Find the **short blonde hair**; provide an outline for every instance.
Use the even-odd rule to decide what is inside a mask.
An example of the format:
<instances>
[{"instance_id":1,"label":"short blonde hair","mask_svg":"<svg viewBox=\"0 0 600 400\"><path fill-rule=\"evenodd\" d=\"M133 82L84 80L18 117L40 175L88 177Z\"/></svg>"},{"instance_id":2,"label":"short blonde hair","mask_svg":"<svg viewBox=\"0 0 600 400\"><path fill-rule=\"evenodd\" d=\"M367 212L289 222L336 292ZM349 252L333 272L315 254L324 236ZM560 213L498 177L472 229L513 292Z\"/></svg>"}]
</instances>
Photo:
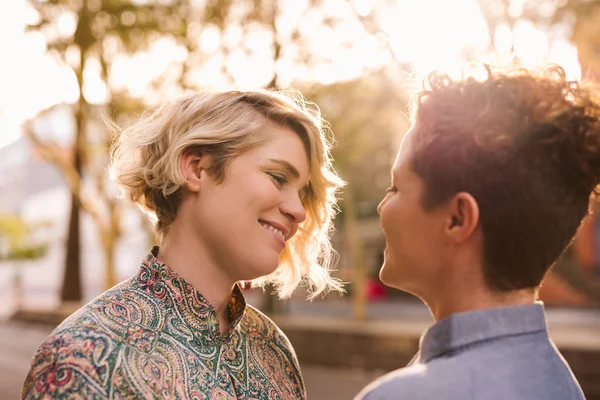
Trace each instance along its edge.
<instances>
[{"instance_id":1,"label":"short blonde hair","mask_svg":"<svg viewBox=\"0 0 600 400\"><path fill-rule=\"evenodd\" d=\"M213 162L208 172L219 182L224 179L227 165L237 156L261 144L265 138L259 133L266 123L272 122L291 129L299 135L305 146L310 159L309 190L304 202L306 217L295 236L289 241L280 258L280 265L274 273L254 280L251 286L261 286L267 283L273 284L282 298L289 297L300 283L308 284L309 299L332 289L341 290L340 281L330 276L335 253L329 243L336 207L336 192L344 184L332 167L328 130L317 106L308 102L297 92L277 92L260 90L245 92L235 91L215 93L197 93L169 102L116 135L111 154L111 177L120 186L121 196L137 204L154 218L156 233L162 238L177 214L180 196L186 182L179 168L181 158L187 151L201 151L211 155Z\"/></svg>"}]
</instances>

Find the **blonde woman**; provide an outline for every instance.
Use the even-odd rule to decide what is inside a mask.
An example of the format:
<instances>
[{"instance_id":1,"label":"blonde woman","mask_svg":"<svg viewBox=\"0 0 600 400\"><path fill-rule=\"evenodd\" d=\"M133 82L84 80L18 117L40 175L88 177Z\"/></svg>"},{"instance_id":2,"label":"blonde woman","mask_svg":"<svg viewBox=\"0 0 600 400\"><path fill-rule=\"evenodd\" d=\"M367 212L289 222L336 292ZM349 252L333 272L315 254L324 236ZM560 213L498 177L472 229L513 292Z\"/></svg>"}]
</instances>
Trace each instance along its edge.
<instances>
[{"instance_id":1,"label":"blonde woman","mask_svg":"<svg viewBox=\"0 0 600 400\"><path fill-rule=\"evenodd\" d=\"M254 286L272 282L282 298L289 296L302 281L308 285L310 297L341 286L329 274L332 253L329 238L336 190L342 183L333 170L319 113L300 98L271 91L194 94L167 104L124 131L114 141L112 175L126 197L156 217L156 230L162 242L144 257L137 275L109 290L66 319L37 350L21 398L63 398L110 399L114 398L201 399L303 399L307 396L296 356L288 339L270 319L246 303L238 282L251 280Z\"/></svg>"}]
</instances>

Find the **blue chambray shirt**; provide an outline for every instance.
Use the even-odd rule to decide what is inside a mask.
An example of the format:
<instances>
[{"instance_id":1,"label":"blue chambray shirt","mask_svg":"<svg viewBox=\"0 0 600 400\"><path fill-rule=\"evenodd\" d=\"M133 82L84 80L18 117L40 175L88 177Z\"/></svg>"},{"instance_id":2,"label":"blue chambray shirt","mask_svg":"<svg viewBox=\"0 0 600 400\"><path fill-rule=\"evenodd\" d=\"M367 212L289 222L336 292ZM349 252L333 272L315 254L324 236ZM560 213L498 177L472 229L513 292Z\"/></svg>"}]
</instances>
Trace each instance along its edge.
<instances>
[{"instance_id":1,"label":"blue chambray shirt","mask_svg":"<svg viewBox=\"0 0 600 400\"><path fill-rule=\"evenodd\" d=\"M494 308L454 314L437 322L422 335L418 354L408 367L394 371L380 378L365 388L355 399L370 400L418 400L422 399L499 400L576 400L585 399L579 385L567 364L549 338L542 303L536 304Z\"/></svg>"}]
</instances>

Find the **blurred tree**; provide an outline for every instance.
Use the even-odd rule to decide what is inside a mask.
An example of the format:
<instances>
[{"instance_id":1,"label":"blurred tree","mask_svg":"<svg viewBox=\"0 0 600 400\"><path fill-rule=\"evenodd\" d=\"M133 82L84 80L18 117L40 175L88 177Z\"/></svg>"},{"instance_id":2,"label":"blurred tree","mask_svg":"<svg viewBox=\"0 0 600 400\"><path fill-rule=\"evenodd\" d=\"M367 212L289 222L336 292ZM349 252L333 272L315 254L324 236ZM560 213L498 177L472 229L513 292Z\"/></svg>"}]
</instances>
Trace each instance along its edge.
<instances>
[{"instance_id":1,"label":"blurred tree","mask_svg":"<svg viewBox=\"0 0 600 400\"><path fill-rule=\"evenodd\" d=\"M570 40L576 45L583 78L596 80L600 80L600 0L566 0L558 2L551 0L525 1L515 0L479 0L480 7L487 22L490 37L492 44L499 30L508 27L509 33L513 30L517 22L521 20L530 21L547 33L550 41L559 38ZM596 246L596 237L594 232L590 232L591 224L595 217L590 217L583 223L573 244L550 272L540 293L541 298L553 304L572 305L600 305L600 280L594 272L598 260L584 261L584 253L591 253ZM597 204L594 213L598 213Z\"/></svg>"},{"instance_id":2,"label":"blurred tree","mask_svg":"<svg viewBox=\"0 0 600 400\"><path fill-rule=\"evenodd\" d=\"M37 233L43 228L48 226L48 223L42 221L35 223L29 223L17 216L13 215L8 215L0 213L0 261L12 261L8 265L13 266L12 288L15 308L20 310L21 306L22 291L21 284L21 271L17 262L21 261L38 259L42 257L47 253L48 247L47 241L38 237Z\"/></svg>"},{"instance_id":3,"label":"blurred tree","mask_svg":"<svg viewBox=\"0 0 600 400\"><path fill-rule=\"evenodd\" d=\"M574 20L574 24L571 38L577 46L579 60L582 70L582 77L600 82L600 0L577 1L571 0L562 8L558 14L563 21Z\"/></svg>"},{"instance_id":4,"label":"blurred tree","mask_svg":"<svg viewBox=\"0 0 600 400\"><path fill-rule=\"evenodd\" d=\"M329 121L336 138L336 145L332 151L335 166L347 184L344 189L340 205L342 212L341 219L337 222L343 232L347 248L350 252L352 272L352 295L354 302L354 317L363 320L366 316L366 306L364 284L366 272L364 262L363 246L358 231L360 227L357 221L361 219L376 216L376 207L384 195L384 188L390 184L390 171L400 140L409 127L407 81L401 78L406 76L396 65L353 81L336 83L331 85L307 87L304 92L308 98L319 105L325 119Z\"/></svg>"},{"instance_id":5,"label":"blurred tree","mask_svg":"<svg viewBox=\"0 0 600 400\"><path fill-rule=\"evenodd\" d=\"M142 108L142 102L128 95L124 88L115 88L110 81L111 66L118 55L129 55L145 50L157 36L170 36L185 40L186 34L184 21L189 10L189 4L186 0L155 4L140 4L136 2L109 0L63 0L45 1L31 0L31 4L39 14L39 21L28 28L45 34L49 54L57 58L61 64L69 66L76 76L79 95L77 103L72 105L75 124L75 135L70 159L66 159L59 145L40 139L31 125L27 126L26 133L43 155L55 164L65 175L72 191L71 211L66 249L65 265L61 301L80 301L82 297L80 277L80 207L91 213L98 225L106 262L106 288L116 284L114 261L114 247L120 235L120 219L123 203L115 201L112 191L108 188L104 168L108 159L110 132L102 124L102 113L106 113L112 118L118 120ZM89 86L95 78L107 93L104 100L105 107L91 107L89 99ZM90 180L96 189L90 193L82 190L86 180ZM69 29L69 21L73 21L73 29Z\"/></svg>"},{"instance_id":6,"label":"blurred tree","mask_svg":"<svg viewBox=\"0 0 600 400\"><path fill-rule=\"evenodd\" d=\"M600 78L600 25L598 21L600 17L600 0L566 0L558 2L553 0L524 1L520 0L478 0L483 15L487 22L490 40L493 44L498 30L508 27L508 31L512 32L516 23L520 20L531 21L543 30L548 33L550 41L559 36L571 40L576 44L583 77L596 79Z\"/></svg>"},{"instance_id":7,"label":"blurred tree","mask_svg":"<svg viewBox=\"0 0 600 400\"><path fill-rule=\"evenodd\" d=\"M35 238L36 231L46 226L47 222L28 223L18 216L10 215L0 214L0 260L9 260L34 259L45 255L48 245L45 241L41 241Z\"/></svg>"},{"instance_id":8,"label":"blurred tree","mask_svg":"<svg viewBox=\"0 0 600 400\"><path fill-rule=\"evenodd\" d=\"M335 145L332 151L335 162L335 166L353 189L355 200L362 210L357 210L359 218L374 216L384 188L390 184L390 169L400 141L409 124L408 111L408 79L402 79L403 73L393 68L381 70L352 81L335 83L330 85L314 85L303 90L307 97L319 105L324 117L330 124L335 136Z\"/></svg>"}]
</instances>

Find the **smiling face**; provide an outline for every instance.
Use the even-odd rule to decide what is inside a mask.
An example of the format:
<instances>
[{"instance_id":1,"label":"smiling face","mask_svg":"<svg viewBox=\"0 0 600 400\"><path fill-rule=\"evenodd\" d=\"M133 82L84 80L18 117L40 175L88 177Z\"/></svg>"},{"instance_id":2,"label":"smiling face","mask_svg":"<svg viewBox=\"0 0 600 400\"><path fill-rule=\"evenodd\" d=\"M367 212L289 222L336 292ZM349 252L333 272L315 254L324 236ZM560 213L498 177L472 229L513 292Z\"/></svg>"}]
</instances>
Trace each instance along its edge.
<instances>
[{"instance_id":1,"label":"smiling face","mask_svg":"<svg viewBox=\"0 0 600 400\"><path fill-rule=\"evenodd\" d=\"M270 274L278 267L280 255L289 239L294 235L306 216L302 201L307 190L309 178L309 162L304 144L297 133L288 128L267 121L263 129L265 140L263 144L234 158L226 168L224 180L219 183L203 170L200 175L198 192L193 194L193 207L182 207L189 214L184 217L193 219L195 234L217 264L224 268L233 280L249 280Z\"/></svg>"},{"instance_id":2,"label":"smiling face","mask_svg":"<svg viewBox=\"0 0 600 400\"><path fill-rule=\"evenodd\" d=\"M444 244L444 223L446 216L442 209L427 211L423 208L421 201L423 197L425 188L423 180L413 172L410 166L410 161L412 152L411 137L413 133L409 131L405 136L392 170L392 185L387 194L378 207L378 211L386 240L386 245L384 263L380 272L380 279L386 285L410 292L420 296L440 278L439 273L443 264Z\"/></svg>"}]
</instances>

